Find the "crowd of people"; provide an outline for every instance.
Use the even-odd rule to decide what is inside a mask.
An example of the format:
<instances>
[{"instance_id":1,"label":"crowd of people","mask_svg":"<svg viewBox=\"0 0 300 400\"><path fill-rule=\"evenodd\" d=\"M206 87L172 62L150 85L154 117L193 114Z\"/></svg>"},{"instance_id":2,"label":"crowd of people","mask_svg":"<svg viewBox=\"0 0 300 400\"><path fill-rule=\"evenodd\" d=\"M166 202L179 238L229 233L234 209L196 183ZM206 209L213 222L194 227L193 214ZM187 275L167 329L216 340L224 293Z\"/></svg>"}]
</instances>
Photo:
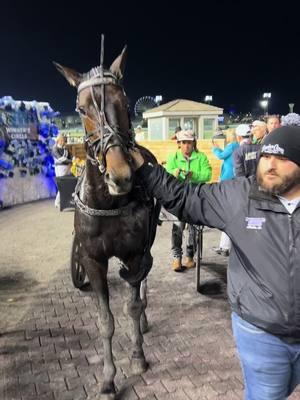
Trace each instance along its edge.
<instances>
[{"instance_id":1,"label":"crowd of people","mask_svg":"<svg viewBox=\"0 0 300 400\"><path fill-rule=\"evenodd\" d=\"M276 115L269 115L266 122L260 120L256 120L248 124L239 124L236 129L229 129L222 131L219 127L212 139L212 152L222 163L220 181L229 180L239 176L243 176L248 177L255 174L256 170L258 153L262 141L264 137L275 129L280 126L280 117ZM175 153L170 155L166 164L166 170L180 181L188 181L192 183L204 183L210 181L212 174L212 168L206 155L197 149L195 133L190 130L182 130L180 126L175 129L173 140L177 140L178 145L178 149ZM196 235L195 230L191 224L187 224L185 221L175 221L172 226L171 245L172 254L173 258L172 267L174 271L180 272L187 268L191 268L195 267L194 255L196 250ZM212 249L217 253L224 256L228 256L231 248L231 243L230 239L226 233L222 231L219 246ZM187 237L186 256L184 262L182 259L183 252L182 248L183 234L185 228L187 228L188 233ZM221 149L217 139L225 139L225 148Z\"/></svg>"},{"instance_id":2,"label":"crowd of people","mask_svg":"<svg viewBox=\"0 0 300 400\"><path fill-rule=\"evenodd\" d=\"M246 400L285 400L300 382L300 204L300 124L282 121L276 116L270 116L266 122L257 120L247 124L241 124L228 136L226 147L222 149L213 142L213 153L223 161L219 183L205 184L209 179L209 172L201 176L200 170L189 170L190 158L194 159L196 150L193 132L179 131L176 135L179 148L173 158L173 165L169 159L166 169L159 165L146 164L138 149L132 150L131 154L134 161L137 175L147 189L148 193L156 198L166 210L185 223L214 227L226 234L230 243L228 270L228 296L232 312L232 326L243 373ZM193 142L192 151L184 149ZM205 171L209 171L209 164L205 162ZM200 169L202 163L193 162ZM182 256L180 251L174 255Z\"/></svg>"}]
</instances>

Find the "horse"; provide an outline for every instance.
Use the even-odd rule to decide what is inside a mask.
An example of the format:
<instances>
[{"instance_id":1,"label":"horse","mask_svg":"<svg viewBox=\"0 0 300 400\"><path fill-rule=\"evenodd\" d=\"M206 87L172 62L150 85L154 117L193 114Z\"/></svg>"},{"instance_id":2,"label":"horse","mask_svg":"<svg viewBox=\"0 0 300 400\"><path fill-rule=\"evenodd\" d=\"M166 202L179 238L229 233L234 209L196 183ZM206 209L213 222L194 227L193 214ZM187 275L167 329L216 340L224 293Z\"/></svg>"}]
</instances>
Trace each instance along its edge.
<instances>
[{"instance_id":1,"label":"horse","mask_svg":"<svg viewBox=\"0 0 300 400\"><path fill-rule=\"evenodd\" d=\"M126 46L107 70L103 65L103 54L104 48L102 39L100 66L92 68L88 73L83 74L54 62L56 67L73 87L77 87L77 110L80 114L85 132L86 164L84 171L79 180L74 195L75 205L74 224L75 234L80 243L81 262L98 300L100 316L100 333L102 337L104 354L103 383L101 389L101 399L114 399L116 395L114 380L116 373L112 350L112 339L114 332L114 319L109 304L109 292L107 278L108 262L111 257L117 257L121 262L120 275L128 284L130 293L127 302L127 312L132 321L132 330L131 334L132 344L131 369L136 376L146 371L148 366L143 349L143 333L147 330L148 326L145 310L147 303L145 279L152 266L153 260L150 250L155 238L160 206L148 195L135 173L130 152L135 146L139 148L146 162L157 163L156 157L146 149L136 144L132 129L127 98L122 85L126 56Z\"/></svg>"}]
</instances>

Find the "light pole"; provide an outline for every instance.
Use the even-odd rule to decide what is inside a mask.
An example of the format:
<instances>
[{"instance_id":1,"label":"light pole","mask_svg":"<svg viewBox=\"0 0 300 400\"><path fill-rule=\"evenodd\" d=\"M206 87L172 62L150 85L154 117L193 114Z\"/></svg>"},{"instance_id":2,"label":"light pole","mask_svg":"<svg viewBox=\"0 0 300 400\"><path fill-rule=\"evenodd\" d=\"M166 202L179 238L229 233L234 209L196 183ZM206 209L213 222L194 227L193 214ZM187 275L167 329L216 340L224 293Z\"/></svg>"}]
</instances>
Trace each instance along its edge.
<instances>
[{"instance_id":1,"label":"light pole","mask_svg":"<svg viewBox=\"0 0 300 400\"><path fill-rule=\"evenodd\" d=\"M206 95L204 99L205 102L209 104L212 102L213 96L211 95Z\"/></svg>"},{"instance_id":2,"label":"light pole","mask_svg":"<svg viewBox=\"0 0 300 400\"><path fill-rule=\"evenodd\" d=\"M263 93L263 99L265 100L261 101L261 105L266 110L265 114L268 115L268 108L269 102L271 98L271 92L267 92ZM265 104L265 106L262 105L262 104L264 102L267 102L263 104Z\"/></svg>"},{"instance_id":3,"label":"light pole","mask_svg":"<svg viewBox=\"0 0 300 400\"><path fill-rule=\"evenodd\" d=\"M265 110L264 113L266 115L268 115L268 100L264 100L260 101L260 103L261 107Z\"/></svg>"},{"instance_id":4,"label":"light pole","mask_svg":"<svg viewBox=\"0 0 300 400\"><path fill-rule=\"evenodd\" d=\"M159 106L162 101L162 96L160 95L156 95L155 97L155 101L158 106Z\"/></svg>"}]
</instances>

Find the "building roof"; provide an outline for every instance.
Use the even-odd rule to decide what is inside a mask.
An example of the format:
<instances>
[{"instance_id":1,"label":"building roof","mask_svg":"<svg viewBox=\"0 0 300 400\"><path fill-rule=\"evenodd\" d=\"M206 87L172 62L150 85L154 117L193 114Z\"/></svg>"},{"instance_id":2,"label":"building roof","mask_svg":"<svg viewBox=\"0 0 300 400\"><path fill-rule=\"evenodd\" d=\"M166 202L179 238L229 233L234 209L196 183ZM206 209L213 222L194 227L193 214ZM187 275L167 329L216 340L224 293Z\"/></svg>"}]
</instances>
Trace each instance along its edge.
<instances>
[{"instance_id":1,"label":"building roof","mask_svg":"<svg viewBox=\"0 0 300 400\"><path fill-rule=\"evenodd\" d=\"M207 111L210 112L214 112L217 114L222 114L224 109L214 106L210 105L206 103L202 103L184 99L177 99L172 101L154 108L148 110L143 113L143 115L162 112L176 112L174 113L181 112L179 113L186 112L200 112L202 113Z\"/></svg>"}]
</instances>

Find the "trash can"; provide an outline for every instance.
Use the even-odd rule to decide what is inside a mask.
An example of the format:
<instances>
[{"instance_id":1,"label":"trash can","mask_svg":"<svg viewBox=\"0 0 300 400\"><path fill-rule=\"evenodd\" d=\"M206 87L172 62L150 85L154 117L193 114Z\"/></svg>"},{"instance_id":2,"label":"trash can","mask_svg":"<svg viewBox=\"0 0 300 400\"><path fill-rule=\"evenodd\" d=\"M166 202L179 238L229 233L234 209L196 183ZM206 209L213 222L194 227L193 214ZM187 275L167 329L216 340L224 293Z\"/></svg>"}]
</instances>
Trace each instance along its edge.
<instances>
[{"instance_id":1,"label":"trash can","mask_svg":"<svg viewBox=\"0 0 300 400\"><path fill-rule=\"evenodd\" d=\"M56 177L56 181L58 189L60 193L60 211L63 211L65 209L74 209L75 207L74 198L73 196L77 182L78 178L73 176L74 175L68 175L60 177Z\"/></svg>"}]
</instances>

